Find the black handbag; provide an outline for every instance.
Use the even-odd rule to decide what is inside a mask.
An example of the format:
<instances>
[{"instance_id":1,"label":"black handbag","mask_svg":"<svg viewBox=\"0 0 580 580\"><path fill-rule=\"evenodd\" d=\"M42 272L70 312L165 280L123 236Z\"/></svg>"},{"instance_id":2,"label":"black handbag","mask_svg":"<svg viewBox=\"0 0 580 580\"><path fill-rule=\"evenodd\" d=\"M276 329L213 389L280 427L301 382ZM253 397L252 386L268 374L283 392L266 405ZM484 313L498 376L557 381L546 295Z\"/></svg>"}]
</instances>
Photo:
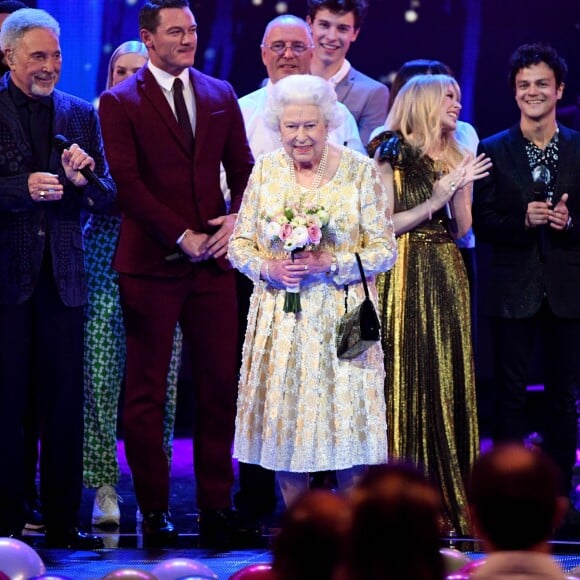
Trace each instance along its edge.
<instances>
[{"instance_id":1,"label":"black handbag","mask_svg":"<svg viewBox=\"0 0 580 580\"><path fill-rule=\"evenodd\" d=\"M374 305L370 299L365 274L359 254L355 253L365 293L365 298L356 308L344 314L338 322L336 342L338 359L352 359L358 356L375 343L380 340L380 324ZM346 286L345 308L347 308L348 286Z\"/></svg>"}]
</instances>

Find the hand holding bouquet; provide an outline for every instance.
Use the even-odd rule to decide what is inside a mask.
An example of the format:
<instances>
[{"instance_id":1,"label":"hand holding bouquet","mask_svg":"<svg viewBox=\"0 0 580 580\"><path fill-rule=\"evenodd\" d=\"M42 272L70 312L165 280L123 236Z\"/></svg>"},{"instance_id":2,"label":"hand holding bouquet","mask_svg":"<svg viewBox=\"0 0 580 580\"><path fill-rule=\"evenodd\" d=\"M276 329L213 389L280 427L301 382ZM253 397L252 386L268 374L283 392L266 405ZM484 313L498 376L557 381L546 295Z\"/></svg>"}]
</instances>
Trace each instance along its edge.
<instances>
[{"instance_id":1,"label":"hand holding bouquet","mask_svg":"<svg viewBox=\"0 0 580 580\"><path fill-rule=\"evenodd\" d=\"M284 250L290 253L292 260L296 252L307 250L311 250L321 242L323 231L329 224L329 215L324 207L311 204L302 208L295 206L285 207L283 212L272 217L266 215L266 233L269 239L276 244L282 242ZM296 313L301 311L299 286L294 286L286 289L284 311Z\"/></svg>"}]
</instances>

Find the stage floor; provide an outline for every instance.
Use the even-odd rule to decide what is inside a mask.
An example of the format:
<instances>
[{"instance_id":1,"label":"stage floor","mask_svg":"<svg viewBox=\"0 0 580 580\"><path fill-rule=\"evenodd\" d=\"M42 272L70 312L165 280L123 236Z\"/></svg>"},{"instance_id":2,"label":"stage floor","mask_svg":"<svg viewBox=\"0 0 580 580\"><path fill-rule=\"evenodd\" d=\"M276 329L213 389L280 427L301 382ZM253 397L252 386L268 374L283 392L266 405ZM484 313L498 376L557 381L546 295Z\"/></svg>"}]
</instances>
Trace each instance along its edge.
<instances>
[{"instance_id":1,"label":"stage floor","mask_svg":"<svg viewBox=\"0 0 580 580\"><path fill-rule=\"evenodd\" d=\"M194 496L195 488L193 473L191 440L177 438L174 443L174 453L171 476L171 510L173 519L180 533L178 546L173 549L143 549L143 539L135 520L136 504L130 474L125 459L123 444L119 441L119 455L121 462L121 480L118 486L118 492L122 499L120 506L122 516L120 528L105 531L90 527L92 505L94 496L94 490L84 490L80 524L83 529L101 535L105 541L106 549L92 552L83 552L67 550L47 550L42 547L42 534L27 534L26 539L37 551L47 568L47 572L60 578L100 580L112 571L129 568L150 571L161 562L177 558L193 559L209 567L220 580L227 580L234 572L248 565L269 562L271 557L270 548L283 507L280 499L277 511L258 544L227 552L210 551L198 548L197 519ZM577 530L568 531L561 540L553 542L553 552L563 568L567 572L580 565L580 525ZM442 547L457 549L473 560L486 556L476 540L455 540L442 538ZM487 442L482 442L483 449ZM580 473L576 477L580 480Z\"/></svg>"}]
</instances>

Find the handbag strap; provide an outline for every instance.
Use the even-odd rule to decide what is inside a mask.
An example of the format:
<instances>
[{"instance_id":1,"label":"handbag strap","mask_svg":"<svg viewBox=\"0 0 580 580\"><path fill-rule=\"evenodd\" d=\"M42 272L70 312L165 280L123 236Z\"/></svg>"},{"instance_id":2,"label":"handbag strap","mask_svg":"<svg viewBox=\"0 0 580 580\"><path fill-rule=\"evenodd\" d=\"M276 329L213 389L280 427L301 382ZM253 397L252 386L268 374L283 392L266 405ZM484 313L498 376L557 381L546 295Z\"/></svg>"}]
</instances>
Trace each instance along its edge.
<instances>
[{"instance_id":1,"label":"handbag strap","mask_svg":"<svg viewBox=\"0 0 580 580\"><path fill-rule=\"evenodd\" d=\"M358 253L355 251L355 255L359 269L360 274L364 289L366 298L370 298L369 295L367 283L365 273L363 268L361 259ZM347 283L345 286L345 313L348 312L348 292L349 286Z\"/></svg>"},{"instance_id":2,"label":"handbag strap","mask_svg":"<svg viewBox=\"0 0 580 580\"><path fill-rule=\"evenodd\" d=\"M366 278L361 259L358 253L355 253L356 258L358 265L361 277L361 281L362 281L366 298L369 298L369 293Z\"/></svg>"}]
</instances>

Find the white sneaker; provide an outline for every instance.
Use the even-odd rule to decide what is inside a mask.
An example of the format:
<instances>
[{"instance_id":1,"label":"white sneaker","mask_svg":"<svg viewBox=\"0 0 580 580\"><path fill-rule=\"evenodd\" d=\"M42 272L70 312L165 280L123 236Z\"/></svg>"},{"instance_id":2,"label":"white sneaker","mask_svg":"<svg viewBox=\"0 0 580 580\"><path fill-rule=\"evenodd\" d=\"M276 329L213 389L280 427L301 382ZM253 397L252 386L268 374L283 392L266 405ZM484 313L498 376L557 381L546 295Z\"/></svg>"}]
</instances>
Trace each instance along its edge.
<instances>
[{"instance_id":1,"label":"white sneaker","mask_svg":"<svg viewBox=\"0 0 580 580\"><path fill-rule=\"evenodd\" d=\"M115 488L110 485L104 485L97 489L94 501L92 515L92 526L109 526L111 527L120 525L120 512L118 503L123 500L117 494Z\"/></svg>"}]
</instances>

